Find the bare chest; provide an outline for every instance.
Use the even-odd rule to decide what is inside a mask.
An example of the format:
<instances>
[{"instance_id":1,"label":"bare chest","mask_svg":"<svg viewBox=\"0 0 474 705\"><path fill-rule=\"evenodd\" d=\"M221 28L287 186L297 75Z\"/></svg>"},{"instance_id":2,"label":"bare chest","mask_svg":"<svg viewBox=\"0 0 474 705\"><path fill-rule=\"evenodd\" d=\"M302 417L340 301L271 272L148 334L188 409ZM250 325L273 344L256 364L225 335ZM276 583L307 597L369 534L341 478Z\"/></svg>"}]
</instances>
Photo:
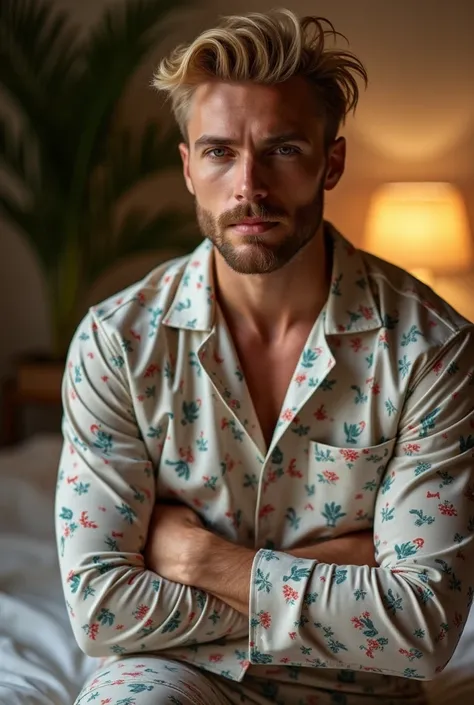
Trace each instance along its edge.
<instances>
[{"instance_id":1,"label":"bare chest","mask_svg":"<svg viewBox=\"0 0 474 705\"><path fill-rule=\"evenodd\" d=\"M238 352L240 361L251 398L267 447L269 446L284 403L285 398L306 340L304 335L282 346L275 348L261 346L240 344Z\"/></svg>"}]
</instances>

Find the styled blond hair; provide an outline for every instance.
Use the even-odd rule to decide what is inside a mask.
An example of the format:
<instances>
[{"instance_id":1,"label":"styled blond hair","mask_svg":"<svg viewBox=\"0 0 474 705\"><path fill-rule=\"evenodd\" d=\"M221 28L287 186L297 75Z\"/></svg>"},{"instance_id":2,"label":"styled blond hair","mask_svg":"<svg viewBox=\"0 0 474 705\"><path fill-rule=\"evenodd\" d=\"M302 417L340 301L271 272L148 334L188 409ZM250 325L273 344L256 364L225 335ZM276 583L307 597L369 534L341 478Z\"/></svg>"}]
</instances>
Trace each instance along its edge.
<instances>
[{"instance_id":1,"label":"styled blond hair","mask_svg":"<svg viewBox=\"0 0 474 705\"><path fill-rule=\"evenodd\" d=\"M288 9L276 9L266 13L251 13L247 15L223 17L217 27L205 31L189 44L177 46L170 55L162 60L153 76L153 85L157 90L166 92L170 98L173 112L183 136L187 140L187 124L190 104L194 92L198 85L211 80L231 82L252 82L264 84L277 84L298 75L307 79L313 86L325 120L325 140L328 145L335 139L341 125L350 111L355 111L359 99L358 76L367 85L367 73L361 61L351 52L327 47L327 38L345 37L336 31L331 22L325 18L306 16L300 19Z\"/></svg>"}]
</instances>

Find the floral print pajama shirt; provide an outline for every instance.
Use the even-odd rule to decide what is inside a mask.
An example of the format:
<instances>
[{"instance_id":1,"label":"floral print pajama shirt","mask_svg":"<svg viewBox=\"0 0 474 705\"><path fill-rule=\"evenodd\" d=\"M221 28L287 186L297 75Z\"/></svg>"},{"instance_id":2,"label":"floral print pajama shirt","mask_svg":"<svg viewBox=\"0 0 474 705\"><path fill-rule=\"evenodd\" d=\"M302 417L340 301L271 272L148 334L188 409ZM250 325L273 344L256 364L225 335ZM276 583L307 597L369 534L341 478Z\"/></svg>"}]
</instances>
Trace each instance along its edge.
<instances>
[{"instance_id":1,"label":"floral print pajama shirt","mask_svg":"<svg viewBox=\"0 0 474 705\"><path fill-rule=\"evenodd\" d=\"M329 297L308 338L291 381L270 446L266 447L232 340L214 294L212 244L205 240L192 255L158 267L140 282L89 311L71 343L63 385L64 441L57 488L56 521L62 580L76 641L87 654L104 658L106 675L87 685L79 702L159 703L152 691L164 680L139 667L141 658L157 673L167 662L185 664L238 702L280 702L286 705L382 702L421 702L421 681L433 678L452 657L473 599L474 519L474 327L409 274L354 248L329 223L325 224L334 257ZM203 591L171 582L146 569L142 553L155 500L178 499L198 513L207 527L227 540L257 549L252 571L249 619ZM291 547L305 539L320 540L372 528L378 567L327 564L291 557ZM132 675L121 679L116 674L133 661Z\"/></svg>"}]
</instances>

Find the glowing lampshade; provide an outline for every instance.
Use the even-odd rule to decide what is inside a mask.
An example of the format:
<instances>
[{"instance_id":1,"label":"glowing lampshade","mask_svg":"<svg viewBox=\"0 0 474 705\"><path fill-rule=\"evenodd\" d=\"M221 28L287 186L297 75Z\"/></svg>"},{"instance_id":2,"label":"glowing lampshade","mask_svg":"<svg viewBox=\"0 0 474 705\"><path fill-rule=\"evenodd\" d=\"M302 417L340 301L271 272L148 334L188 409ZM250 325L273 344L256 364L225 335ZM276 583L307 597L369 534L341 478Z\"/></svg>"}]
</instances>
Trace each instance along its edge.
<instances>
[{"instance_id":1,"label":"glowing lampshade","mask_svg":"<svg viewBox=\"0 0 474 705\"><path fill-rule=\"evenodd\" d=\"M450 183L389 183L376 190L370 206L366 224L364 248L373 254L412 272L425 282L430 283L433 276L441 274L453 274L469 267L473 260L473 246L470 234L467 215L462 197Z\"/></svg>"}]
</instances>

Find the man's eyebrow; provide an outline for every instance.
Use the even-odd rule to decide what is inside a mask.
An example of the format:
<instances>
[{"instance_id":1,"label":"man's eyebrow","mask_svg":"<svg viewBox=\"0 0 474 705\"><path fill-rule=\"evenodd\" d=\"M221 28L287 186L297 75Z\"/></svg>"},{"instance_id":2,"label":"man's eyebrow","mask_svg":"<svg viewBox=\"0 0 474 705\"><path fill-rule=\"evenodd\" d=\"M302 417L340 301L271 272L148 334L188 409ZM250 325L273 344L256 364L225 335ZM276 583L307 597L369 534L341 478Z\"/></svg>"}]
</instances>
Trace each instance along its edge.
<instances>
[{"instance_id":1,"label":"man's eyebrow","mask_svg":"<svg viewBox=\"0 0 474 705\"><path fill-rule=\"evenodd\" d=\"M204 146L235 146L238 144L238 140L224 137L204 134L194 142L195 149ZM297 142L304 142L309 143L309 139L300 133L292 131L292 132L283 133L269 137L263 140L263 144L266 146L270 146L285 143L290 141Z\"/></svg>"}]
</instances>

